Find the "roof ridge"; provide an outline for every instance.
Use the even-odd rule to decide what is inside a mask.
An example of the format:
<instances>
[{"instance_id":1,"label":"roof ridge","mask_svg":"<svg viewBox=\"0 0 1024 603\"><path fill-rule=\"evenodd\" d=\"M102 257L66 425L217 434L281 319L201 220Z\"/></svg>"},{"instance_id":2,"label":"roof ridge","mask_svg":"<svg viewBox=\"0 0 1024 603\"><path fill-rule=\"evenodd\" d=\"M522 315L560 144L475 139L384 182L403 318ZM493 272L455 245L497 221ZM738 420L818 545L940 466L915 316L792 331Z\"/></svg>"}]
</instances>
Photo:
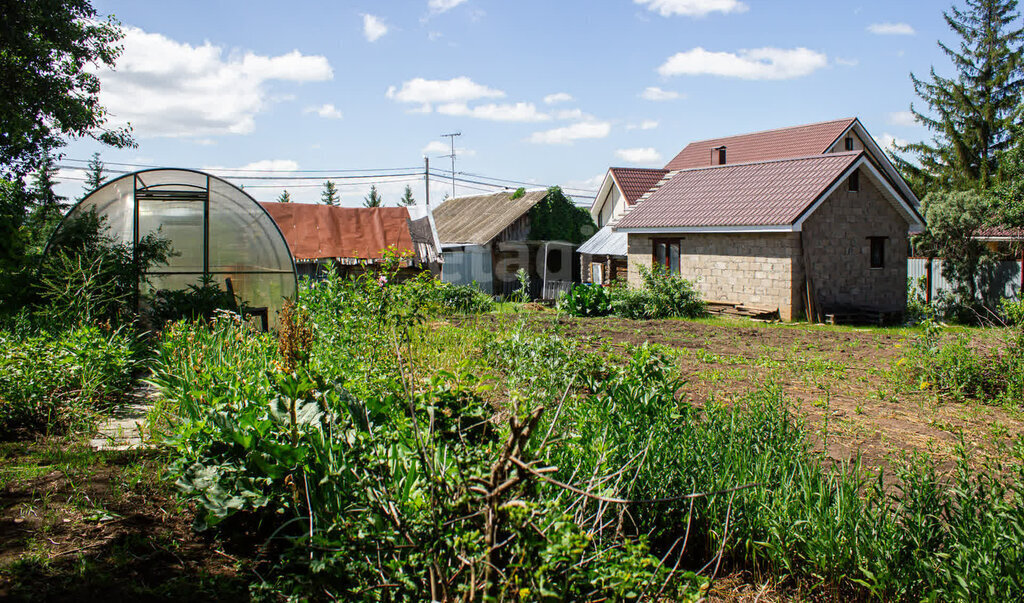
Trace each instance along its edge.
<instances>
[{"instance_id":1,"label":"roof ridge","mask_svg":"<svg viewBox=\"0 0 1024 603\"><path fill-rule=\"evenodd\" d=\"M841 118L816 122L795 125L730 135L726 136L713 137L690 142L687 146L713 141L734 138L759 135L796 129L813 127L841 122L853 122L859 119L855 116L853 117Z\"/></svg>"},{"instance_id":2,"label":"roof ridge","mask_svg":"<svg viewBox=\"0 0 1024 603\"><path fill-rule=\"evenodd\" d=\"M689 172L714 169L777 163L792 161L802 161L814 159L826 159L832 157L855 156L866 152L863 150L856 150L831 153L827 153L789 157L739 163L730 163L673 170L668 171L673 174L683 172Z\"/></svg>"}]
</instances>

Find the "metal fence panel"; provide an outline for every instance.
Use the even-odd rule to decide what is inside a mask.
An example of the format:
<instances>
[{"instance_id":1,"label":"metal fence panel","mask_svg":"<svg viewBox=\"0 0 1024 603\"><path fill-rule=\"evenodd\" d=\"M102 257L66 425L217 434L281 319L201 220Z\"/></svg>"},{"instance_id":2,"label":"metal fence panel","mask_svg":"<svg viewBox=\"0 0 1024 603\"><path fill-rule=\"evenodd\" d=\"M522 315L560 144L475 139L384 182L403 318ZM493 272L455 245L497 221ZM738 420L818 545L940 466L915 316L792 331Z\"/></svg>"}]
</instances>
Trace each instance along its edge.
<instances>
[{"instance_id":1,"label":"metal fence panel","mask_svg":"<svg viewBox=\"0 0 1024 603\"><path fill-rule=\"evenodd\" d=\"M992 288L1001 289L1003 297L1016 300L1020 298L1021 290L1021 263L1013 260L997 262L993 270L989 273L979 277L979 289L984 291ZM942 273L943 259L933 259L932 264L932 280L931 295L933 299L943 292L950 292L954 289L953 285ZM926 275L928 259L924 258L909 258L908 263L908 276L915 284Z\"/></svg>"}]
</instances>

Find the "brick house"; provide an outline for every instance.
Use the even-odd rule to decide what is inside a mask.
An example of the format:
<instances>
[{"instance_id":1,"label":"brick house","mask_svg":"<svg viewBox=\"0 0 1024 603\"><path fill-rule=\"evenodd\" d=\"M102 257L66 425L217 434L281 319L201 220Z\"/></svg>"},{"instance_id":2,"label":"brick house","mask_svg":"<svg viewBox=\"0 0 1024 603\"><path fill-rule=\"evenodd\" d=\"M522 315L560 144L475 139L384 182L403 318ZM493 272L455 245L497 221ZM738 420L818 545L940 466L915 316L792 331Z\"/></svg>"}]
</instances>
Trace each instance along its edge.
<instances>
[{"instance_id":1,"label":"brick house","mask_svg":"<svg viewBox=\"0 0 1024 603\"><path fill-rule=\"evenodd\" d=\"M691 143L666 165L663 176L631 204L627 201L619 215L613 210L607 213L612 232L626 235L628 281L632 287L640 284L640 266L663 265L670 271L693 281L706 300L778 311L783 320L848 311L902 312L906 303L908 235L923 228L916 197L860 122L854 118ZM599 195L594 205L603 204L608 200Z\"/></svg>"}]
</instances>

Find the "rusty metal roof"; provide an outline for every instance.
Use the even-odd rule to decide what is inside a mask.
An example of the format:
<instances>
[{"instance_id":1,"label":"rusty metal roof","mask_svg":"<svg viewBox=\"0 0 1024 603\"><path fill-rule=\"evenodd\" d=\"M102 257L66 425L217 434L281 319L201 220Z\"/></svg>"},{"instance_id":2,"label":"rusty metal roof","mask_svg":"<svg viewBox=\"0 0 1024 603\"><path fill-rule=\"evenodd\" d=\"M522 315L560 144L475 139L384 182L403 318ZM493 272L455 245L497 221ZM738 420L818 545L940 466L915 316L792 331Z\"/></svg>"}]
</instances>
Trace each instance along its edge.
<instances>
[{"instance_id":1,"label":"rusty metal roof","mask_svg":"<svg viewBox=\"0 0 1024 603\"><path fill-rule=\"evenodd\" d=\"M511 199L513 192L505 191L493 194L453 198L445 201L432 211L441 244L462 244L485 245L539 202L545 198L547 190L525 192L524 196L517 199Z\"/></svg>"},{"instance_id":2,"label":"rusty metal roof","mask_svg":"<svg viewBox=\"0 0 1024 603\"><path fill-rule=\"evenodd\" d=\"M609 170L628 204L633 204L663 178L669 170L661 169L633 168L618 168L614 167Z\"/></svg>"},{"instance_id":3,"label":"rusty metal roof","mask_svg":"<svg viewBox=\"0 0 1024 603\"><path fill-rule=\"evenodd\" d=\"M666 165L667 170L677 170L717 165L717 148L726 147L727 164L747 163L775 159L810 156L823 153L856 121L855 117L836 120L700 141L691 143Z\"/></svg>"},{"instance_id":4,"label":"rusty metal roof","mask_svg":"<svg viewBox=\"0 0 1024 603\"><path fill-rule=\"evenodd\" d=\"M261 203L280 228L296 260L335 259L380 259L387 248L393 247L399 252L411 252L417 260L425 262L435 261L438 254L433 241L428 218L412 220L406 207L355 208L299 203Z\"/></svg>"},{"instance_id":5,"label":"rusty metal roof","mask_svg":"<svg viewBox=\"0 0 1024 603\"><path fill-rule=\"evenodd\" d=\"M861 156L863 152L845 152L801 158L683 170L672 174L666 183L656 190L644 201L634 206L614 227L623 229L667 227L771 226L792 224Z\"/></svg>"}]
</instances>

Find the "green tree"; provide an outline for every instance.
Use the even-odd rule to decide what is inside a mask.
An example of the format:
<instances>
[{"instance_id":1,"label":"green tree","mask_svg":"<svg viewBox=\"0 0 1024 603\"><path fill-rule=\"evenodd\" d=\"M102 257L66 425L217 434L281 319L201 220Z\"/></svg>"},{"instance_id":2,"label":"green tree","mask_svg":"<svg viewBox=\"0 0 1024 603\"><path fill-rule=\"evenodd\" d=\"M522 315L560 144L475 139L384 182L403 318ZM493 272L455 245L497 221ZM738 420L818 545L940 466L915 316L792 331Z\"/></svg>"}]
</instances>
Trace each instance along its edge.
<instances>
[{"instance_id":1,"label":"green tree","mask_svg":"<svg viewBox=\"0 0 1024 603\"><path fill-rule=\"evenodd\" d=\"M400 200L400 204L407 206L413 206L416 202L413 196L411 186L406 185L403 195Z\"/></svg>"},{"instance_id":2,"label":"green tree","mask_svg":"<svg viewBox=\"0 0 1024 603\"><path fill-rule=\"evenodd\" d=\"M321 195L321 202L326 205L333 206L339 206L339 194L336 186L332 181L328 180L324 183Z\"/></svg>"},{"instance_id":3,"label":"green tree","mask_svg":"<svg viewBox=\"0 0 1024 603\"><path fill-rule=\"evenodd\" d=\"M57 194L54 189L57 183L56 177L58 169L52 156L47 156L33 176L33 180L28 196L30 205L26 223L27 232L26 237L32 253L41 254L50 235L59 223L63 214L66 203L66 198Z\"/></svg>"},{"instance_id":4,"label":"green tree","mask_svg":"<svg viewBox=\"0 0 1024 603\"><path fill-rule=\"evenodd\" d=\"M577 206L563 192L560 187L555 186L548 189L546 196L529 210L531 228L529 238L535 240L552 240L565 241L576 244L584 242L597 230L588 210Z\"/></svg>"},{"instance_id":5,"label":"green tree","mask_svg":"<svg viewBox=\"0 0 1024 603\"><path fill-rule=\"evenodd\" d=\"M383 203L383 200L381 196L378 192L375 185L371 185L370 189L367 195L364 199L364 207L370 208L377 207L381 207Z\"/></svg>"},{"instance_id":6,"label":"green tree","mask_svg":"<svg viewBox=\"0 0 1024 603\"><path fill-rule=\"evenodd\" d=\"M105 166L101 160L99 152L94 152L88 164L86 180L84 185L85 189L85 194L97 189L101 186L104 180L104 172Z\"/></svg>"},{"instance_id":7,"label":"green tree","mask_svg":"<svg viewBox=\"0 0 1024 603\"><path fill-rule=\"evenodd\" d=\"M88 0L21 0L3 2L3 21L0 27L0 121L3 131L0 141L0 176L10 179L23 176L38 168L53 151L63 146L68 138L91 137L114 147L134 146L129 127L110 129L106 127L107 113L99 103L100 81L93 72L95 67L112 67L122 49L116 44L122 36L118 23L111 18L100 19Z\"/></svg>"},{"instance_id":8,"label":"green tree","mask_svg":"<svg viewBox=\"0 0 1024 603\"><path fill-rule=\"evenodd\" d=\"M277 202L282 203L292 203L291 197L289 192L285 189L276 200Z\"/></svg>"},{"instance_id":9,"label":"green tree","mask_svg":"<svg viewBox=\"0 0 1024 603\"><path fill-rule=\"evenodd\" d=\"M936 191L928 194L922 201L922 213L927 225L927 230L916 238L915 244L926 253L943 258L943 276L952 282L959 297L965 302L974 303L977 299L977 277L990 258L987 247L975 238L976 231L987 223L992 211L990 196L982 192L969 190L965 191Z\"/></svg>"},{"instance_id":10,"label":"green tree","mask_svg":"<svg viewBox=\"0 0 1024 603\"><path fill-rule=\"evenodd\" d=\"M910 157L897 157L897 163L920 196L937 189L990 188L999 178L998 151L1006 147L1016 119L1022 84L1021 72L1024 30L1018 26L1017 0L965 0L965 8L953 7L943 14L947 24L959 39L958 45L951 47L940 41L938 45L954 64L954 77L941 77L932 66L928 78L922 79L910 74L916 93L928 107L920 112L912 103L911 111L917 121L933 133L932 139L899 147L899 151L909 153Z\"/></svg>"}]
</instances>

